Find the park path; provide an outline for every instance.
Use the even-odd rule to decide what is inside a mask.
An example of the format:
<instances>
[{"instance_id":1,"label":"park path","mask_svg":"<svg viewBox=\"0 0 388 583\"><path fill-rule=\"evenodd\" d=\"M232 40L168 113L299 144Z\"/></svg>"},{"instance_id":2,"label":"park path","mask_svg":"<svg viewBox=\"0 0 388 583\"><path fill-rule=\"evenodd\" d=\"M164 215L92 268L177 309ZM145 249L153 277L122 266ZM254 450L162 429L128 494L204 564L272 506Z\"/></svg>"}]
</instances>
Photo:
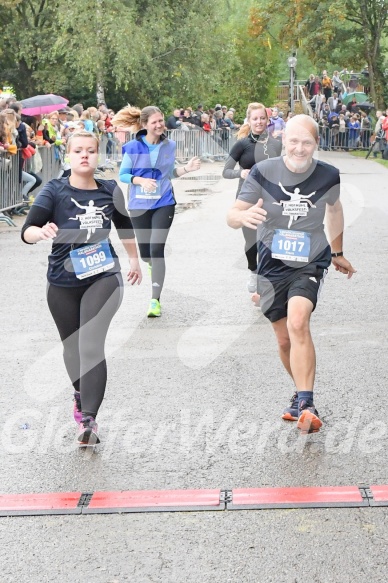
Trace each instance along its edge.
<instances>
[{"instance_id":1,"label":"park path","mask_svg":"<svg viewBox=\"0 0 388 583\"><path fill-rule=\"evenodd\" d=\"M342 153L320 152L320 158L341 168L346 221L345 254L359 271L350 281L331 269L312 323L318 358L317 404L325 425L319 434L300 439L294 427L279 421L279 415L292 393L291 383L280 367L270 326L250 301L246 288L246 272L241 233L228 228L224 218L235 197L236 182L221 179L221 164L203 164L198 181L176 181L177 201L191 207L177 214L168 242L167 274L160 319L148 320L145 315L151 288L146 269L142 286L125 290L125 300L113 322L107 343L109 382L100 418L102 444L96 453L88 456L74 448L71 394L61 360L61 348L45 300L45 278L48 244L27 247L21 243L18 229L0 225L2 288L0 352L2 387L0 395L0 490L4 493L115 490L329 486L388 483L387 456L387 342L388 171L380 165ZM386 581L385 551L387 511L383 508L333 509L289 510L0 518L0 582L40 582L56 579L62 583L81 583L91 578L97 583L211 583L299 583L308 579L316 583Z\"/></svg>"}]
</instances>

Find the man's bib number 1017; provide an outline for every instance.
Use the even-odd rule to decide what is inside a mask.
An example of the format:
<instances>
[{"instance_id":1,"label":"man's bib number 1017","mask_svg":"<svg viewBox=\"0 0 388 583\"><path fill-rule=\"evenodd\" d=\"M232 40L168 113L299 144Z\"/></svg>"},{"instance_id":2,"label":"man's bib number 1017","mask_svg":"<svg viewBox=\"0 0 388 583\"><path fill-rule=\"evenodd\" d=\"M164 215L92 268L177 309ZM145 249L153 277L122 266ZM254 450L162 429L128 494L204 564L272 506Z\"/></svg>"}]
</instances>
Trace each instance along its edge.
<instances>
[{"instance_id":1,"label":"man's bib number 1017","mask_svg":"<svg viewBox=\"0 0 388 583\"><path fill-rule=\"evenodd\" d=\"M271 249L272 255L273 258L287 261L308 262L310 251L310 233L299 231L277 229L274 233Z\"/></svg>"},{"instance_id":2,"label":"man's bib number 1017","mask_svg":"<svg viewBox=\"0 0 388 583\"><path fill-rule=\"evenodd\" d=\"M70 252L70 257L73 264L75 274L78 279L84 279L108 270L114 267L115 263L111 253L108 241L106 240L99 243L85 246L75 249Z\"/></svg>"}]
</instances>

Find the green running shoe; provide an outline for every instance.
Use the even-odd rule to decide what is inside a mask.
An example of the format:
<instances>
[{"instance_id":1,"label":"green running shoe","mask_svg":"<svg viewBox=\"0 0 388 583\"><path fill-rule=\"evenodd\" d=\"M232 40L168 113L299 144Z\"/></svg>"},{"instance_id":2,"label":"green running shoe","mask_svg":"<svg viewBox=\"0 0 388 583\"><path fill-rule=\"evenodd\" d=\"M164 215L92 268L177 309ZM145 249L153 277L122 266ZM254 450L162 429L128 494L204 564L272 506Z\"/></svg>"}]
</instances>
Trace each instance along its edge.
<instances>
[{"instance_id":1,"label":"green running shoe","mask_svg":"<svg viewBox=\"0 0 388 583\"><path fill-rule=\"evenodd\" d=\"M149 308L147 313L147 317L160 317L161 315L161 308L160 303L157 299L153 299L150 301Z\"/></svg>"}]
</instances>

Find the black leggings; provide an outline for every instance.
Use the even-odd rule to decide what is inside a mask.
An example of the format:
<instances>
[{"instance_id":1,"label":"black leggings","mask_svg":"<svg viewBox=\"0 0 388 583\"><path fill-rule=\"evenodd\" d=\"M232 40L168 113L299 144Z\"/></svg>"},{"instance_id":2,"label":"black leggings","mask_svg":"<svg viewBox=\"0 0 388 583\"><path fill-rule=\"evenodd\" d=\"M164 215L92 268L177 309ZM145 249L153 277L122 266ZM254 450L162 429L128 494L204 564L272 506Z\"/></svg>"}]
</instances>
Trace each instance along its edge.
<instances>
[{"instance_id":1,"label":"black leggings","mask_svg":"<svg viewBox=\"0 0 388 583\"><path fill-rule=\"evenodd\" d=\"M28 174L32 175L36 180L35 184L33 185L28 194L29 194L34 190L39 187L42 183L42 178L40 177L36 174L30 171L29 170Z\"/></svg>"},{"instance_id":2,"label":"black leggings","mask_svg":"<svg viewBox=\"0 0 388 583\"><path fill-rule=\"evenodd\" d=\"M106 335L111 321L122 301L123 289L121 274L116 274L111 276L101 277L92 284L73 288L48 285L47 298L49 308L59 332L63 344L65 366L75 390L80 391L82 410L83 416L96 416L104 396L107 376L107 370L104 351Z\"/></svg>"},{"instance_id":3,"label":"black leggings","mask_svg":"<svg viewBox=\"0 0 388 583\"><path fill-rule=\"evenodd\" d=\"M174 217L175 209L175 205L169 205L149 210L130 210L130 215L138 243L140 253L142 260L152 265L152 299L160 299L165 277L165 260L164 251L167 238Z\"/></svg>"},{"instance_id":4,"label":"black leggings","mask_svg":"<svg viewBox=\"0 0 388 583\"><path fill-rule=\"evenodd\" d=\"M252 271L257 271L258 254L257 245L257 230L246 227L242 227L242 231L244 236L245 242L245 252L248 264L248 269Z\"/></svg>"}]
</instances>

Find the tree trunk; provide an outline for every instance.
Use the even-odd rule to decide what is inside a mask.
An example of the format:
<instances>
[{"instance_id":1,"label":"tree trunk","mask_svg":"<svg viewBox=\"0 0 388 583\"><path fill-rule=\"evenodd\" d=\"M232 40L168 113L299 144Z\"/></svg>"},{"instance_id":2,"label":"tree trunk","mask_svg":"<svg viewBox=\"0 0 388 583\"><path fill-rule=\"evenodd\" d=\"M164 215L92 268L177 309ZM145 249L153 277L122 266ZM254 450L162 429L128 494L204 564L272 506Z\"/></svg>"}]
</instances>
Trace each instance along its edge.
<instances>
[{"instance_id":1,"label":"tree trunk","mask_svg":"<svg viewBox=\"0 0 388 583\"><path fill-rule=\"evenodd\" d=\"M100 56L100 61L97 65L96 79L96 85L97 107L101 104L106 104L105 96L104 79L103 71L104 53L104 49L102 40L101 36L102 26L102 11L103 5L102 0L96 0L96 27L97 31L96 38Z\"/></svg>"},{"instance_id":2,"label":"tree trunk","mask_svg":"<svg viewBox=\"0 0 388 583\"><path fill-rule=\"evenodd\" d=\"M370 88L370 95L372 100L377 108L381 108L384 104L383 91L384 75L381 67L380 50L381 35L386 21L386 13L381 16L380 22L378 18L371 18L370 9L366 0L362 0L360 7L360 13L365 24L363 30L365 53L365 57L368 65Z\"/></svg>"},{"instance_id":3,"label":"tree trunk","mask_svg":"<svg viewBox=\"0 0 388 583\"><path fill-rule=\"evenodd\" d=\"M96 83L96 88L97 106L101 104L106 104L105 95L105 90L103 82L102 75L98 75L97 84Z\"/></svg>"},{"instance_id":4,"label":"tree trunk","mask_svg":"<svg viewBox=\"0 0 388 583\"><path fill-rule=\"evenodd\" d=\"M372 60L369 55L367 55L367 59L369 75L370 90L370 94L371 100L376 106L377 107L379 107L378 103L378 99L376 91L375 82L375 77L374 64Z\"/></svg>"},{"instance_id":5,"label":"tree trunk","mask_svg":"<svg viewBox=\"0 0 388 583\"><path fill-rule=\"evenodd\" d=\"M379 49L377 46L377 51L373 53L369 49L370 45L366 45L366 58L368 65L370 87L370 91L371 101L373 101L377 109L380 109L384 107L384 75L381 69L381 64L379 56ZM377 52L377 57L375 56Z\"/></svg>"},{"instance_id":6,"label":"tree trunk","mask_svg":"<svg viewBox=\"0 0 388 583\"><path fill-rule=\"evenodd\" d=\"M33 96L37 94L36 82L33 75L34 69L30 68L27 64L26 60L23 58L19 60L19 69L16 82L11 79L13 87L16 91L17 95L22 95L24 98L28 96L28 97Z\"/></svg>"}]
</instances>

